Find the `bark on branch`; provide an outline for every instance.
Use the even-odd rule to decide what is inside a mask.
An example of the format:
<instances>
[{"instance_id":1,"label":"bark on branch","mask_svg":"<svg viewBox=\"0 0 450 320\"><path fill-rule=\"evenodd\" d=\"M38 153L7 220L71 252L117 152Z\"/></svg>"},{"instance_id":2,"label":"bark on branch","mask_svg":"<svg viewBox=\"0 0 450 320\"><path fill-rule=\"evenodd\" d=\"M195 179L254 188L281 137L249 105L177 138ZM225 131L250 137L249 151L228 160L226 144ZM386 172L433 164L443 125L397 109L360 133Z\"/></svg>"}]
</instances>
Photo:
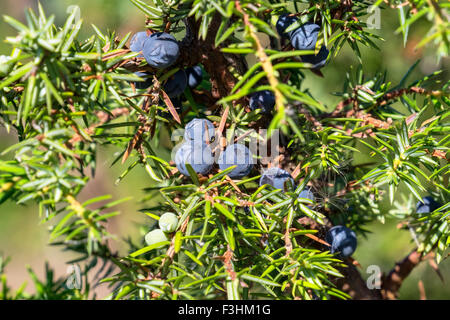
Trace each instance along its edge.
<instances>
[{"instance_id":1,"label":"bark on branch","mask_svg":"<svg viewBox=\"0 0 450 320\"><path fill-rule=\"evenodd\" d=\"M337 269L344 275L344 278L341 278L336 281L336 284L339 289L348 294L355 300L378 300L382 299L382 295L381 295L379 290L375 289L369 289L366 282L365 282L356 266L352 263L351 259L347 259L344 262L348 265L345 267Z\"/></svg>"},{"instance_id":2,"label":"bark on branch","mask_svg":"<svg viewBox=\"0 0 450 320\"><path fill-rule=\"evenodd\" d=\"M419 263L432 255L432 253L424 256L424 255L416 250L414 250L403 259L402 261L398 262L388 275L383 278L382 283L381 292L383 299L396 299L398 295L398 292L403 282L406 278Z\"/></svg>"},{"instance_id":3,"label":"bark on branch","mask_svg":"<svg viewBox=\"0 0 450 320\"><path fill-rule=\"evenodd\" d=\"M194 17L190 17L185 20L186 27L191 35L180 42L180 57L177 61L184 66L191 66L200 63L202 63L211 78L212 91L212 97L217 100L228 95L236 84L237 80L228 69L229 62L220 48L215 47L215 36L221 22L221 15L216 12L209 26L206 39L199 39L198 34L200 26L200 21L195 21Z\"/></svg>"}]
</instances>

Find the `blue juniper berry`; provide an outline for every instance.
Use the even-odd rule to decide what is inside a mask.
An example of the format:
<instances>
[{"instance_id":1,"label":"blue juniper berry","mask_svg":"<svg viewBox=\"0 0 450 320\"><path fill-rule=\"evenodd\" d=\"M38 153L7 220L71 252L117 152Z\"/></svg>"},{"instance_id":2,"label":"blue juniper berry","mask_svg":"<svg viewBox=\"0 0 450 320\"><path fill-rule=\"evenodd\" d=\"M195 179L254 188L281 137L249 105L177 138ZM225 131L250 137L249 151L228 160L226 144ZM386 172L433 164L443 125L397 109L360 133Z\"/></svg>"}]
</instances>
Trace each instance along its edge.
<instances>
[{"instance_id":1,"label":"blue juniper berry","mask_svg":"<svg viewBox=\"0 0 450 320\"><path fill-rule=\"evenodd\" d=\"M203 77L203 71L201 66L197 65L196 66L190 67L185 69L187 76L188 86L192 89L196 88L201 82Z\"/></svg>"},{"instance_id":2,"label":"blue juniper berry","mask_svg":"<svg viewBox=\"0 0 450 320\"><path fill-rule=\"evenodd\" d=\"M291 25L298 20L296 16L291 16L290 13L285 13L280 16L277 21L276 26L277 31L280 36L286 38L290 38L291 35L293 31L287 32L286 34L285 30Z\"/></svg>"},{"instance_id":3,"label":"blue juniper berry","mask_svg":"<svg viewBox=\"0 0 450 320\"><path fill-rule=\"evenodd\" d=\"M253 93L250 97L250 101L249 103L250 109L254 111L254 110L261 109L263 113L267 113L266 114L270 113L273 109L275 105L275 97L272 91L268 90L262 90L264 91L260 91Z\"/></svg>"},{"instance_id":4,"label":"blue juniper berry","mask_svg":"<svg viewBox=\"0 0 450 320\"><path fill-rule=\"evenodd\" d=\"M185 129L184 138L188 141L193 140L201 142L205 142L209 139L210 142L214 140L215 134L215 127L210 121L206 119L195 118L186 125Z\"/></svg>"},{"instance_id":5,"label":"blue juniper berry","mask_svg":"<svg viewBox=\"0 0 450 320\"><path fill-rule=\"evenodd\" d=\"M436 201L430 196L427 196L423 198L423 202L419 201L416 206L416 213L422 214L426 214L434 211L443 205L441 205L441 204Z\"/></svg>"},{"instance_id":6,"label":"blue juniper berry","mask_svg":"<svg viewBox=\"0 0 450 320\"><path fill-rule=\"evenodd\" d=\"M143 46L146 39L148 39L149 35L148 37L147 32L143 31L144 32L139 32L135 34L132 38L130 42L130 50L134 52L138 52L143 51ZM143 57L143 55L142 53L137 56L139 57Z\"/></svg>"},{"instance_id":7,"label":"blue juniper berry","mask_svg":"<svg viewBox=\"0 0 450 320\"><path fill-rule=\"evenodd\" d=\"M144 42L143 47L143 54L148 64L153 67L159 69L163 69L168 67L175 63L179 56L179 46L176 39L171 35L167 33L163 32L152 33Z\"/></svg>"},{"instance_id":8,"label":"blue juniper berry","mask_svg":"<svg viewBox=\"0 0 450 320\"><path fill-rule=\"evenodd\" d=\"M253 167L253 163L252 154L246 146L242 144L232 144L227 147L220 155L218 161L219 167L222 171L232 166L237 165L231 172L227 173L230 178L241 178L249 174Z\"/></svg>"},{"instance_id":9,"label":"blue juniper berry","mask_svg":"<svg viewBox=\"0 0 450 320\"><path fill-rule=\"evenodd\" d=\"M214 162L214 157L211 150L210 146L204 143L191 141L188 141L183 143L181 147L177 151L175 157L175 162L178 169L183 175L190 176L189 172L186 167L186 164L190 164L194 171L200 174L205 175L210 172L213 166Z\"/></svg>"},{"instance_id":10,"label":"blue juniper berry","mask_svg":"<svg viewBox=\"0 0 450 320\"><path fill-rule=\"evenodd\" d=\"M306 186L300 193L298 197L299 198L304 198L308 199L312 201L315 201L315 197L313 193L310 188ZM311 208L311 205L307 205L308 208Z\"/></svg>"},{"instance_id":11,"label":"blue juniper berry","mask_svg":"<svg viewBox=\"0 0 450 320\"><path fill-rule=\"evenodd\" d=\"M288 191L288 185L291 184L293 188L295 185L294 179L292 177L288 172L280 168L276 167L271 167L263 172L261 176L259 184L261 186L267 184L272 186L277 189L280 189L284 191Z\"/></svg>"},{"instance_id":12,"label":"blue juniper berry","mask_svg":"<svg viewBox=\"0 0 450 320\"><path fill-rule=\"evenodd\" d=\"M355 232L348 228L342 225L338 225L331 228L327 233L326 237L326 241L331 245L330 252L333 253L339 253L343 257L347 257L351 256L356 249L357 245L357 240Z\"/></svg>"},{"instance_id":13,"label":"blue juniper berry","mask_svg":"<svg viewBox=\"0 0 450 320\"><path fill-rule=\"evenodd\" d=\"M297 50L314 50L316 45L317 40L320 29L319 25L309 22L302 25L290 33L290 41L293 47Z\"/></svg>"},{"instance_id":14,"label":"blue juniper berry","mask_svg":"<svg viewBox=\"0 0 450 320\"><path fill-rule=\"evenodd\" d=\"M301 56L302 61L308 63L312 64L312 68L314 69L318 69L324 66L325 65L329 54L329 50L324 46L323 45L317 55L307 55Z\"/></svg>"}]
</instances>

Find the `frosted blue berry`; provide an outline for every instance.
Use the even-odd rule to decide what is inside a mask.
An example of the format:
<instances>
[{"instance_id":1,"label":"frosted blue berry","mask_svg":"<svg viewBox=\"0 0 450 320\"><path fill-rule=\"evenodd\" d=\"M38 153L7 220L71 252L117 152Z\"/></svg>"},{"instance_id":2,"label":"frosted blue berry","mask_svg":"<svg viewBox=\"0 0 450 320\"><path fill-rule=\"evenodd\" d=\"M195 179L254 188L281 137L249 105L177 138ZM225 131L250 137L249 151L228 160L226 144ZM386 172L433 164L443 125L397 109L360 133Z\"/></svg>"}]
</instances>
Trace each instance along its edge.
<instances>
[{"instance_id":1,"label":"frosted blue berry","mask_svg":"<svg viewBox=\"0 0 450 320\"><path fill-rule=\"evenodd\" d=\"M130 42L130 50L134 52L138 52L143 51L143 49L144 41L149 37L145 31L141 32L139 32L135 34L132 38ZM139 57L143 57L142 53L137 56Z\"/></svg>"},{"instance_id":2,"label":"frosted blue berry","mask_svg":"<svg viewBox=\"0 0 450 320\"><path fill-rule=\"evenodd\" d=\"M284 191L288 191L289 185L295 188L295 182L291 175L286 171L280 168L276 167L272 167L263 172L260 179L259 185L261 186L267 184L272 186L277 189L280 189Z\"/></svg>"},{"instance_id":3,"label":"frosted blue berry","mask_svg":"<svg viewBox=\"0 0 450 320\"><path fill-rule=\"evenodd\" d=\"M290 40L293 47L297 50L314 50L317 40L320 28L317 24L311 23L305 23L290 33Z\"/></svg>"},{"instance_id":4,"label":"frosted blue berry","mask_svg":"<svg viewBox=\"0 0 450 320\"><path fill-rule=\"evenodd\" d=\"M309 187L305 187L305 189L300 192L299 197L300 198L305 198L310 200L315 201L315 199L314 195L310 189Z\"/></svg>"},{"instance_id":5,"label":"frosted blue berry","mask_svg":"<svg viewBox=\"0 0 450 320\"><path fill-rule=\"evenodd\" d=\"M419 201L416 206L416 213L422 214L426 214L434 211L442 206L441 204L436 201L430 196L427 196L423 198L423 202Z\"/></svg>"},{"instance_id":6,"label":"frosted blue berry","mask_svg":"<svg viewBox=\"0 0 450 320\"><path fill-rule=\"evenodd\" d=\"M205 175L210 172L213 166L214 162L214 157L211 150L210 146L200 142L186 141L177 151L175 157L175 162L178 169L183 175L190 176L189 172L186 167L186 164L190 164L194 171L200 174Z\"/></svg>"},{"instance_id":7,"label":"frosted blue berry","mask_svg":"<svg viewBox=\"0 0 450 320\"><path fill-rule=\"evenodd\" d=\"M195 140L197 142L201 142L205 143L207 141L213 141L215 136L215 128L213 124L209 120L205 119L194 118L186 125L185 130L184 137L186 141L191 141Z\"/></svg>"},{"instance_id":8,"label":"frosted blue berry","mask_svg":"<svg viewBox=\"0 0 450 320\"><path fill-rule=\"evenodd\" d=\"M278 33L281 37L288 38L289 38L293 31L286 33L285 34L285 30L291 25L298 20L296 16L291 16L289 15L291 14L287 13L286 14L282 14L278 19L276 24L276 28Z\"/></svg>"},{"instance_id":9,"label":"frosted blue berry","mask_svg":"<svg viewBox=\"0 0 450 320\"><path fill-rule=\"evenodd\" d=\"M192 89L196 88L201 82L203 77L203 72L202 68L198 65L191 67L185 69L187 76L188 82L188 86Z\"/></svg>"},{"instance_id":10,"label":"frosted blue berry","mask_svg":"<svg viewBox=\"0 0 450 320\"><path fill-rule=\"evenodd\" d=\"M356 249L357 245L357 240L355 232L344 226L340 225L334 227L329 230L326 236L326 241L331 245L330 252L333 253L339 253L342 257L347 257L351 256Z\"/></svg>"},{"instance_id":11,"label":"frosted blue berry","mask_svg":"<svg viewBox=\"0 0 450 320\"><path fill-rule=\"evenodd\" d=\"M176 39L171 35L164 32L152 33L144 42L143 47L143 54L148 64L153 67L159 69L163 69L168 67L175 63L179 56L179 46Z\"/></svg>"},{"instance_id":12,"label":"frosted blue berry","mask_svg":"<svg viewBox=\"0 0 450 320\"><path fill-rule=\"evenodd\" d=\"M262 91L256 92L251 95L249 104L250 108L254 111L254 110L261 109L263 113L267 113L266 114L270 113L273 109L275 105L275 97L272 91L268 90L264 90Z\"/></svg>"},{"instance_id":13,"label":"frosted blue berry","mask_svg":"<svg viewBox=\"0 0 450 320\"><path fill-rule=\"evenodd\" d=\"M300 193L298 197L299 198L305 198L310 200L314 202L315 201L315 197L313 193L309 187L305 187ZM311 205L307 205L307 207L311 208Z\"/></svg>"},{"instance_id":14,"label":"frosted blue berry","mask_svg":"<svg viewBox=\"0 0 450 320\"><path fill-rule=\"evenodd\" d=\"M252 154L246 146L242 144L234 144L228 146L220 155L218 161L219 169L224 170L235 165L238 166L228 173L229 177L234 179L237 178L241 178L249 174L253 167L253 161Z\"/></svg>"},{"instance_id":15,"label":"frosted blue berry","mask_svg":"<svg viewBox=\"0 0 450 320\"><path fill-rule=\"evenodd\" d=\"M324 66L325 65L329 54L329 50L324 46L322 46L318 54L316 55L305 55L301 56L302 61L308 63L312 64L312 68L314 69L318 69Z\"/></svg>"}]
</instances>

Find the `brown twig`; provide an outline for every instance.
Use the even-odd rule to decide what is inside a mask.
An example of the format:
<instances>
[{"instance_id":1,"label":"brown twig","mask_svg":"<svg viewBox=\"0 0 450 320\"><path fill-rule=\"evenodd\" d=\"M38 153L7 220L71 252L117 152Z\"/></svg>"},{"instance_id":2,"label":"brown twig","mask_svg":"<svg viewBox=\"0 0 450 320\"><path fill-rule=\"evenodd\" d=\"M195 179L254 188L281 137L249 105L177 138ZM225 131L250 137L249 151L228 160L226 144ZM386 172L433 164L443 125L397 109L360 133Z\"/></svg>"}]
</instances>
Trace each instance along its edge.
<instances>
[{"instance_id":1,"label":"brown twig","mask_svg":"<svg viewBox=\"0 0 450 320\"><path fill-rule=\"evenodd\" d=\"M419 280L418 285L419 290L420 294L420 300L427 300L426 295L426 294L423 282L422 280Z\"/></svg>"},{"instance_id":2,"label":"brown twig","mask_svg":"<svg viewBox=\"0 0 450 320\"><path fill-rule=\"evenodd\" d=\"M409 254L401 261L397 263L387 276L385 276L382 280L381 294L384 299L396 299L398 295L398 292L403 282L406 278L419 263L427 258L432 257L433 253L430 253L424 256L422 252L418 252L416 249Z\"/></svg>"}]
</instances>

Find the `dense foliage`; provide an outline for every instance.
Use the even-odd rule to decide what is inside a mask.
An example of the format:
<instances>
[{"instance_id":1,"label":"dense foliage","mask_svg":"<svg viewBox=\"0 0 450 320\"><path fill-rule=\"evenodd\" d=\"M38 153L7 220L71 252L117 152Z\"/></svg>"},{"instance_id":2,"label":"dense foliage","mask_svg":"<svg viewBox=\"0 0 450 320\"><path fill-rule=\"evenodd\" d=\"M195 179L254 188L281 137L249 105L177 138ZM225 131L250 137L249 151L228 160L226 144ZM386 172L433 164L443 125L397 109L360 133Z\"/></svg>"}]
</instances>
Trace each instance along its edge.
<instances>
[{"instance_id":1,"label":"dense foliage","mask_svg":"<svg viewBox=\"0 0 450 320\"><path fill-rule=\"evenodd\" d=\"M364 74L359 47L366 46L377 50L383 39L373 34L361 19L373 4L368 1L218 1L196 0L151 1L129 0L140 10L148 28L147 35L166 32L178 39L179 52L173 63L150 65L148 56L130 50L127 44L137 29L120 39L114 32L104 33L93 25L94 35L85 41L78 36L82 21L76 21L76 11L70 15L63 26L54 26L54 16L48 17L40 4L38 13L26 10L26 25L6 15L5 20L18 31L17 36L5 39L13 48L10 57L2 57L0 69L0 111L2 124L20 140L1 153L13 159L0 161L0 203L13 200L19 205L37 201L41 219L52 223L50 238L54 244L79 253L78 262L85 262L83 277L96 265L101 265L97 280L111 285L111 299L243 299L263 297L274 299L395 298L402 281L410 272L400 267L382 278L380 289L368 289L350 258L331 251L325 235L333 225L344 225L360 236L367 232L365 226L373 220L394 217L413 233L418 248L408 256L416 264L427 258L443 261L450 242L449 209L449 82L442 81L441 72L436 72L418 80L409 80L413 65L398 84L391 84L384 71L374 75ZM177 215L175 230L172 220L160 226L166 232L130 245L129 255L121 257L108 246L115 238L105 230L107 221L119 213L109 209L128 199L112 199L107 194L82 202L77 197L96 170L96 150L101 145L111 145L121 152L110 164L125 167L116 182L120 184L129 172L141 165L149 175L146 201L160 194L164 200L155 207L144 206L141 211L155 222L167 211ZM268 129L268 138L280 136L279 157L268 164L260 160L245 177L229 178L235 166L220 170L216 165L209 173L197 174L192 166L186 165L187 175L182 175L168 154L175 150L173 144L168 148L163 136L175 134L194 118L207 118L214 124L217 134L213 144L217 151L237 142L264 141L258 129ZM398 11L404 42L408 42L408 30L419 18L431 21L428 35L417 46L434 46L437 60L448 56L449 44L448 1L383 1L379 0L372 7ZM344 46L349 46L362 64L345 76L338 106L326 106L302 85L306 77L321 76L320 68L331 63ZM63 280L54 280L49 269L46 282L40 282L30 270L38 289L34 296L8 290L3 270L5 260L0 260L0 274L3 280L0 298L87 299L92 285L86 282L79 290L68 289ZM288 40L277 33L277 20L286 12L297 18L284 31L293 35L305 22L315 23L317 40L313 49L294 49ZM180 99L169 93L169 82L178 71L200 65L204 74L196 87L187 85ZM282 190L258 181L267 166L279 166L291 174L295 181ZM274 96L273 106L252 107L255 94L266 90ZM416 205L429 195L440 205L416 213ZM371 158L369 162L357 165L352 163L355 153L368 153ZM397 190L405 185L411 193L408 199L395 198ZM316 66L311 57L327 49L330 54ZM386 213L379 208L380 201L387 197L394 208ZM295 37L294 47L301 47L301 41ZM315 196L304 196L309 189Z\"/></svg>"}]
</instances>

